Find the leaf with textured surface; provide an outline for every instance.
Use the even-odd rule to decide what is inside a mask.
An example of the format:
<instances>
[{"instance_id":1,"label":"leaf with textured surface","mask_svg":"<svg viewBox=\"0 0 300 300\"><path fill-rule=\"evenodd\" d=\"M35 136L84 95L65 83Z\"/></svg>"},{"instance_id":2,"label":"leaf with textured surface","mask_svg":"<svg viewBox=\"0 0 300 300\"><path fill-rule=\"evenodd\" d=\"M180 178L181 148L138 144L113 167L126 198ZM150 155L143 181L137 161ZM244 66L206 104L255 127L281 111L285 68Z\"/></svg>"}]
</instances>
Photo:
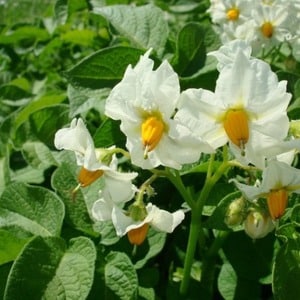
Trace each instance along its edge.
<instances>
[{"instance_id":1,"label":"leaf with textured surface","mask_svg":"<svg viewBox=\"0 0 300 300\"><path fill-rule=\"evenodd\" d=\"M20 299L21 294L23 299L66 299L75 300L86 299L93 282L94 270L94 265L96 257L96 252L93 242L87 238L81 237L71 239L69 247L65 244L64 240L54 237L49 237L45 238L37 237L29 242L13 265L8 280L4 298L5 300L16 299Z\"/></svg>"}]
</instances>

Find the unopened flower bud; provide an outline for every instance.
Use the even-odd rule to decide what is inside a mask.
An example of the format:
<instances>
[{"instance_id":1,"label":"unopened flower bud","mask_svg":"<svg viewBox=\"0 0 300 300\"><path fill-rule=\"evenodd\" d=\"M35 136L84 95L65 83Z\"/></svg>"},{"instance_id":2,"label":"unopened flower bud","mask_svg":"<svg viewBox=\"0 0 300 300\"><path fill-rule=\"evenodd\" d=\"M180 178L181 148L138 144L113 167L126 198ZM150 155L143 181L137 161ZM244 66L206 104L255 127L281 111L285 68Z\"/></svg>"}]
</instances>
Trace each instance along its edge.
<instances>
[{"instance_id":1,"label":"unopened flower bud","mask_svg":"<svg viewBox=\"0 0 300 300\"><path fill-rule=\"evenodd\" d=\"M292 136L296 138L300 138L300 120L294 120L290 122L290 126L289 131Z\"/></svg>"},{"instance_id":2,"label":"unopened flower bud","mask_svg":"<svg viewBox=\"0 0 300 300\"><path fill-rule=\"evenodd\" d=\"M229 226L235 226L241 224L244 219L245 211L245 207L246 205L245 200L242 196L241 198L238 198L231 202L229 206L228 207L225 218L225 223Z\"/></svg>"},{"instance_id":3,"label":"unopened flower bud","mask_svg":"<svg viewBox=\"0 0 300 300\"><path fill-rule=\"evenodd\" d=\"M253 239L263 238L264 237L275 228L274 223L273 223L271 218L268 214L257 211L250 211L244 223L244 227L245 231L249 237L250 236Z\"/></svg>"}]
</instances>

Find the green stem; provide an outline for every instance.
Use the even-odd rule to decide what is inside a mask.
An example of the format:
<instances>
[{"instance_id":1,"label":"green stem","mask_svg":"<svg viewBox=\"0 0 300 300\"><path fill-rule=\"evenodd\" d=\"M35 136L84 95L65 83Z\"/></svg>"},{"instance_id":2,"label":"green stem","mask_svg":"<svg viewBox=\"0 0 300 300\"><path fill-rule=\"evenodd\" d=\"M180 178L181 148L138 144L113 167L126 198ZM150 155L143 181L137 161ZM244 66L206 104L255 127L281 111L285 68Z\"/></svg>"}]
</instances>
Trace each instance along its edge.
<instances>
[{"instance_id":1,"label":"green stem","mask_svg":"<svg viewBox=\"0 0 300 300\"><path fill-rule=\"evenodd\" d=\"M200 228L200 221L199 223L200 216L199 216L192 211L192 218L190 226L188 241L186 254L184 264L183 279L181 283L180 289L180 293L184 295L185 294L187 293L189 285L191 269L193 264L194 259L194 255L197 243L197 237L199 236Z\"/></svg>"},{"instance_id":2,"label":"green stem","mask_svg":"<svg viewBox=\"0 0 300 300\"><path fill-rule=\"evenodd\" d=\"M193 210L195 206L195 202L191 195L183 183L180 175L178 171L177 170L172 173L169 169L168 171L166 174L166 175L168 178L176 188L177 189L184 200L190 207Z\"/></svg>"},{"instance_id":3,"label":"green stem","mask_svg":"<svg viewBox=\"0 0 300 300\"><path fill-rule=\"evenodd\" d=\"M203 261L201 276L201 282L202 286L206 289L208 299L211 299L213 295L213 286L215 274L215 266L217 255L229 233L224 231L219 231L217 235L212 244L208 250Z\"/></svg>"},{"instance_id":4,"label":"green stem","mask_svg":"<svg viewBox=\"0 0 300 300\"><path fill-rule=\"evenodd\" d=\"M204 248L205 244L205 238L201 218L204 206L207 200L212 188L225 172L229 166L228 161L227 147L223 147L223 162L219 168L212 174L212 168L214 160L214 155L211 156L211 158L207 175L205 182L195 206L192 210L192 218L190 227L190 231L188 240L188 244L186 254L184 265L184 270L183 279L181 283L180 290L181 294L186 294L188 290L190 278L190 275L194 257L198 239L202 249Z\"/></svg>"}]
</instances>

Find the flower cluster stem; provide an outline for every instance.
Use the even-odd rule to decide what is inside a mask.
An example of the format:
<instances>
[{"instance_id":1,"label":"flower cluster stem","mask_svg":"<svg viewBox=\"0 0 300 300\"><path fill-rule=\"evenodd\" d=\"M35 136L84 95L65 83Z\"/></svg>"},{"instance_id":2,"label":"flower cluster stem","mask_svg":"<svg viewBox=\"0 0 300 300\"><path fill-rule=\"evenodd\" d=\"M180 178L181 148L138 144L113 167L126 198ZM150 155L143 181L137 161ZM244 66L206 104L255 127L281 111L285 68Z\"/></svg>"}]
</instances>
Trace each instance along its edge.
<instances>
[{"instance_id":1,"label":"flower cluster stem","mask_svg":"<svg viewBox=\"0 0 300 300\"><path fill-rule=\"evenodd\" d=\"M227 151L227 147L223 147L223 161L219 168L213 172L214 155L211 156L211 158L205 182L203 187L198 198L196 201L190 197L190 196L182 182L180 176L168 176L171 181L176 187L183 197L186 202L190 205L191 209L191 221L189 234L186 253L184 264L184 268L183 277L180 288L180 292L183 296L187 293L189 285L191 271L198 242L202 251L205 247L205 236L202 224L202 218L201 218L204 206L207 200L212 189L217 182L226 171L230 165L228 162Z\"/></svg>"}]
</instances>

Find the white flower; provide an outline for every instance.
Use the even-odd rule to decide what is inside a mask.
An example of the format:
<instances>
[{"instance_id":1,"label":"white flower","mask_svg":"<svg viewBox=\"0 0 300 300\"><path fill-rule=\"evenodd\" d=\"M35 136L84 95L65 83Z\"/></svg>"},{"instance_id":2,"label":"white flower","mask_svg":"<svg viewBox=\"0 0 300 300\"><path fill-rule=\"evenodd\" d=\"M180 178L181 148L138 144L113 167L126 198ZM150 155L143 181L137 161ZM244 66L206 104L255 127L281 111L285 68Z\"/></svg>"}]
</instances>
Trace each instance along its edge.
<instances>
[{"instance_id":1,"label":"white flower","mask_svg":"<svg viewBox=\"0 0 300 300\"><path fill-rule=\"evenodd\" d=\"M111 220L115 228L117 236L122 236L128 234L129 239L132 244L140 245L145 240L149 226L150 226L159 231L170 233L181 223L184 218L184 214L183 210L178 210L173 213L161 209L149 202L146 207L139 208L141 214L145 215L145 219L138 221L134 221L129 212L125 213L122 208L127 200L116 202L112 199L111 195L107 192L103 190L102 197L94 203L92 210L92 215L95 220L102 221Z\"/></svg>"},{"instance_id":2,"label":"white flower","mask_svg":"<svg viewBox=\"0 0 300 300\"><path fill-rule=\"evenodd\" d=\"M174 118L184 123L203 140L208 142L215 149L229 142L231 150L241 163L251 163L263 169L265 159L269 154L263 149L271 149L273 145L277 144L287 136L289 125L289 121L286 110L291 97L286 91L286 81L278 82L276 74L272 72L268 64L257 59L249 59L242 48L235 56L235 60L231 66L222 69L216 84L215 93L202 89L189 89L183 92L180 101L179 109Z\"/></svg>"},{"instance_id":3,"label":"white flower","mask_svg":"<svg viewBox=\"0 0 300 300\"><path fill-rule=\"evenodd\" d=\"M82 119L73 119L70 127L61 129L56 132L54 143L56 148L68 150L75 152L77 164L82 167L78 178L82 188L83 187L87 186L100 177L103 176L106 185L111 186L111 193L114 198L119 197L120 189L124 196L127 197L132 194L131 185L132 187L131 181L139 174L135 172L127 173L117 172L117 165L118 161L115 155L111 155L109 165L100 161L102 155L105 150L102 151L95 149L93 140Z\"/></svg>"},{"instance_id":4,"label":"white flower","mask_svg":"<svg viewBox=\"0 0 300 300\"><path fill-rule=\"evenodd\" d=\"M154 62L148 58L150 51L148 51L140 60L134 68L128 67L121 82L114 87L106 102L105 110L105 114L115 120L121 120L121 129L125 134L127 138L126 146L131 154L132 163L146 169L152 168L162 165L179 169L182 164L196 162L199 158L201 151L212 152L213 149L201 141L194 139L189 129L183 124L173 119L180 93L179 80L177 75L173 70L169 63L165 61L155 70L153 70Z\"/></svg>"},{"instance_id":5,"label":"white flower","mask_svg":"<svg viewBox=\"0 0 300 300\"><path fill-rule=\"evenodd\" d=\"M185 216L183 210L178 210L173 213L171 213L165 210L160 209L156 206L149 202L146 207L147 216L144 220L140 221L134 221L131 217L124 214L120 209L116 209L116 210L112 217L113 222L118 236L123 236L130 231L141 227L145 224L149 224L155 229L163 232L172 233L177 226L182 222Z\"/></svg>"},{"instance_id":6,"label":"white flower","mask_svg":"<svg viewBox=\"0 0 300 300\"><path fill-rule=\"evenodd\" d=\"M283 42L292 38L294 29L297 23L297 19L290 3L282 4L281 2L277 3L273 3L272 5L258 5L255 10L252 11L253 21L253 28L248 27L248 35L246 38L251 44L255 52L257 52L263 48L266 50L268 50L277 45Z\"/></svg>"},{"instance_id":7,"label":"white flower","mask_svg":"<svg viewBox=\"0 0 300 300\"><path fill-rule=\"evenodd\" d=\"M263 172L262 177L262 181L259 187L254 186L250 186L239 183L235 180L233 180L237 187L244 195L246 199L253 200L260 197L266 198L270 214L273 219L276 219L282 216L286 207L289 193L295 193L300 194L300 170L292 167L286 163L274 160L271 160L268 165Z\"/></svg>"}]
</instances>

